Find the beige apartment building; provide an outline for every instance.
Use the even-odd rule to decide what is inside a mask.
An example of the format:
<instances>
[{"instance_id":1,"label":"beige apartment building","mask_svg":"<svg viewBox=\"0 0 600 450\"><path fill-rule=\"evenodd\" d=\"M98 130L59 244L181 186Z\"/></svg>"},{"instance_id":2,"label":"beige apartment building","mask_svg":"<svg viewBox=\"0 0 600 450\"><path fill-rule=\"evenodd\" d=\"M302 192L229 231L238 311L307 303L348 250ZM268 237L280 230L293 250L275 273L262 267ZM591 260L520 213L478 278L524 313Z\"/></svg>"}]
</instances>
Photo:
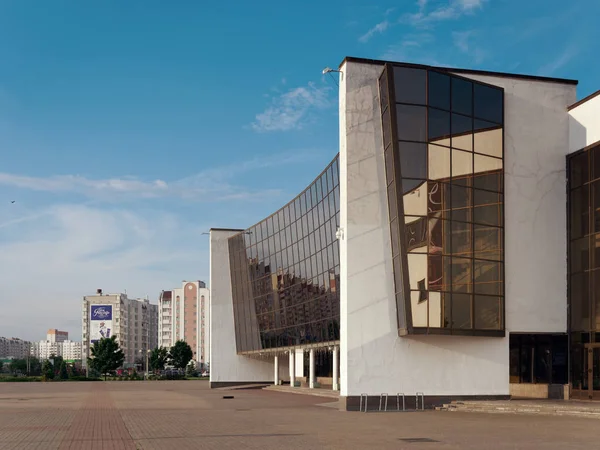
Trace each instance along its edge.
<instances>
[{"instance_id":1,"label":"beige apartment building","mask_svg":"<svg viewBox=\"0 0 600 450\"><path fill-rule=\"evenodd\" d=\"M183 339L191 346L193 353L193 359L198 365L209 364L209 357L209 291L203 281L183 281L181 287L166 291L162 291L159 298L159 342L162 347L169 348L179 339Z\"/></svg>"}]
</instances>

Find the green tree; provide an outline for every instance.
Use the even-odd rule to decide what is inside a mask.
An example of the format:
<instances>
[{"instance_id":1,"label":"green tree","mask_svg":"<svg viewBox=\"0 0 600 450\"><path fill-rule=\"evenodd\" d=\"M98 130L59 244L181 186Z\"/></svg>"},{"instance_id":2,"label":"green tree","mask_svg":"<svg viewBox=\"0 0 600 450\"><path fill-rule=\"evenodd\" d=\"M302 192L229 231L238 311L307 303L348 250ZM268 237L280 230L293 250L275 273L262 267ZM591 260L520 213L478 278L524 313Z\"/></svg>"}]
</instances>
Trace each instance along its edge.
<instances>
[{"instance_id":1,"label":"green tree","mask_svg":"<svg viewBox=\"0 0 600 450\"><path fill-rule=\"evenodd\" d=\"M45 360L42 366L42 376L43 376L45 380L49 380L53 379L55 374L54 371L54 367L51 361L49 360Z\"/></svg>"},{"instance_id":2,"label":"green tree","mask_svg":"<svg viewBox=\"0 0 600 450\"><path fill-rule=\"evenodd\" d=\"M37 376L41 375L42 369L42 365L39 359L35 357L31 357L29 362L30 366L29 375L36 376Z\"/></svg>"},{"instance_id":3,"label":"green tree","mask_svg":"<svg viewBox=\"0 0 600 450\"><path fill-rule=\"evenodd\" d=\"M27 371L27 361L24 359L13 359L9 365L9 367L10 371L14 374L19 373L26 373Z\"/></svg>"},{"instance_id":4,"label":"green tree","mask_svg":"<svg viewBox=\"0 0 600 450\"><path fill-rule=\"evenodd\" d=\"M122 365L125 358L123 351L120 348L115 336L108 338L103 338L93 344L93 345L90 349L91 356L88 360L88 367L104 375L106 381L107 373L114 371Z\"/></svg>"},{"instance_id":5,"label":"green tree","mask_svg":"<svg viewBox=\"0 0 600 450\"><path fill-rule=\"evenodd\" d=\"M0 361L0 372L2 372L3 366L3 361Z\"/></svg>"},{"instance_id":6,"label":"green tree","mask_svg":"<svg viewBox=\"0 0 600 450\"><path fill-rule=\"evenodd\" d=\"M169 353L166 347L158 347L153 349L150 355L149 361L149 365L151 369L155 371L158 370L163 370L169 359Z\"/></svg>"},{"instance_id":7,"label":"green tree","mask_svg":"<svg viewBox=\"0 0 600 450\"><path fill-rule=\"evenodd\" d=\"M59 377L64 380L69 378L66 361L62 360L60 364L59 373Z\"/></svg>"},{"instance_id":8,"label":"green tree","mask_svg":"<svg viewBox=\"0 0 600 450\"><path fill-rule=\"evenodd\" d=\"M184 369L191 360L192 360L193 354L191 347L186 342L182 340L178 340L175 344L171 349L169 353L169 360L171 364L175 367L179 369Z\"/></svg>"},{"instance_id":9,"label":"green tree","mask_svg":"<svg viewBox=\"0 0 600 450\"><path fill-rule=\"evenodd\" d=\"M191 377L196 377L198 373L197 372L196 367L193 361L187 365L186 372L186 376Z\"/></svg>"}]
</instances>

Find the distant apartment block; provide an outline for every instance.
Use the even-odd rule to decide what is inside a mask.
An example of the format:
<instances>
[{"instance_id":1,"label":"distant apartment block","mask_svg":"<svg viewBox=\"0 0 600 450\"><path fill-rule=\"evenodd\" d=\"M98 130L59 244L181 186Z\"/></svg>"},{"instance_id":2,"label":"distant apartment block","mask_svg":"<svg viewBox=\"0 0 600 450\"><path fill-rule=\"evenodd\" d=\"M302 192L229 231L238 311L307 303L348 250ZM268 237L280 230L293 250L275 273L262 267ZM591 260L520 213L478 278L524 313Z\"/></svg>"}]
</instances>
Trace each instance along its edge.
<instances>
[{"instance_id":1,"label":"distant apartment block","mask_svg":"<svg viewBox=\"0 0 600 450\"><path fill-rule=\"evenodd\" d=\"M159 341L161 346L169 348L178 340L183 339L190 345L193 351L193 360L201 364L209 364L209 291L203 281L183 281L181 288L161 292L159 299Z\"/></svg>"},{"instance_id":2,"label":"distant apartment block","mask_svg":"<svg viewBox=\"0 0 600 450\"><path fill-rule=\"evenodd\" d=\"M47 341L54 343L59 343L68 340L68 332L55 329L50 329L47 333Z\"/></svg>"},{"instance_id":3,"label":"distant apartment block","mask_svg":"<svg viewBox=\"0 0 600 450\"><path fill-rule=\"evenodd\" d=\"M115 336L125 355L124 367L132 367L140 359L144 359L146 352L158 346L158 306L150 303L148 299L133 299L122 293L116 294L104 294L100 288L95 295L84 296L82 307L82 360L85 367L91 344L103 338Z\"/></svg>"},{"instance_id":4,"label":"distant apartment block","mask_svg":"<svg viewBox=\"0 0 600 450\"><path fill-rule=\"evenodd\" d=\"M31 342L22 340L18 338L12 337L11 338L5 337L0 337L0 358L6 358L21 359L26 358L30 351Z\"/></svg>"},{"instance_id":5,"label":"distant apartment block","mask_svg":"<svg viewBox=\"0 0 600 450\"><path fill-rule=\"evenodd\" d=\"M70 341L68 338L68 332L55 329L48 330L46 340L42 340L37 342L33 342L31 346L31 355L41 360L49 359L53 356L60 356L65 360L70 362L77 361L82 359L82 342Z\"/></svg>"}]
</instances>

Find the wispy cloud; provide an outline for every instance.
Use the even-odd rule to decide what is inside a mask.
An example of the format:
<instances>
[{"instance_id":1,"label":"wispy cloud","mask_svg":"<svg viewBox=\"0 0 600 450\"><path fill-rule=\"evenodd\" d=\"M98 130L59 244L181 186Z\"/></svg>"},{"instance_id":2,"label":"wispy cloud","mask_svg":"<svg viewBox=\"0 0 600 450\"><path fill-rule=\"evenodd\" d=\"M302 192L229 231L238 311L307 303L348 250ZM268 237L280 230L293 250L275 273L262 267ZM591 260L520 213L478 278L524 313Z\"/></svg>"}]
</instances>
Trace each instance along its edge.
<instances>
[{"instance_id":1,"label":"wispy cloud","mask_svg":"<svg viewBox=\"0 0 600 450\"><path fill-rule=\"evenodd\" d=\"M472 57L474 64L480 64L486 58L487 54L481 47L473 43L477 35L476 30L468 30L466 31L456 31L452 33L453 41L454 45L459 51Z\"/></svg>"},{"instance_id":2,"label":"wispy cloud","mask_svg":"<svg viewBox=\"0 0 600 450\"><path fill-rule=\"evenodd\" d=\"M280 194L280 190L257 190L232 183L242 174L271 167L297 164L314 159L318 152L306 151L299 151L291 153L262 157L225 166L207 169L189 177L174 181L157 180L147 181L132 177L104 179L95 179L77 175L69 175L41 177L4 173L0 173L0 185L10 186L16 188L60 194L68 193L82 195L89 198L109 201L139 199L174 198L208 202L247 199L260 199Z\"/></svg>"},{"instance_id":3,"label":"wispy cloud","mask_svg":"<svg viewBox=\"0 0 600 450\"><path fill-rule=\"evenodd\" d=\"M369 41L375 34L382 33L386 30L387 30L390 24L387 20L384 20L384 21L377 24L366 32L366 33L359 37L359 41L365 43Z\"/></svg>"},{"instance_id":4,"label":"wispy cloud","mask_svg":"<svg viewBox=\"0 0 600 450\"><path fill-rule=\"evenodd\" d=\"M578 47L571 44L564 48L558 55L550 61L541 67L538 71L539 75L546 76L550 76L563 67L569 63L579 52Z\"/></svg>"},{"instance_id":5,"label":"wispy cloud","mask_svg":"<svg viewBox=\"0 0 600 450\"><path fill-rule=\"evenodd\" d=\"M296 87L272 99L271 105L264 111L256 115L255 120L250 126L257 132L286 131L301 129L311 120L310 116L313 111L326 108L332 104L328 96L330 89L329 87L319 87L311 82L306 86Z\"/></svg>"},{"instance_id":6,"label":"wispy cloud","mask_svg":"<svg viewBox=\"0 0 600 450\"><path fill-rule=\"evenodd\" d=\"M423 46L433 43L435 39L434 35L429 33L406 34L400 42L389 46L380 56L381 59L395 61L408 61L427 65L440 66L444 65L434 56L434 52L428 51L426 52L422 51Z\"/></svg>"},{"instance_id":7,"label":"wispy cloud","mask_svg":"<svg viewBox=\"0 0 600 450\"><path fill-rule=\"evenodd\" d=\"M452 0L446 5L439 6L431 10L427 11L427 0L417 0L418 12L404 15L400 21L415 26L430 26L434 23L458 18L464 15L473 13L477 10L482 8L486 0Z\"/></svg>"}]
</instances>

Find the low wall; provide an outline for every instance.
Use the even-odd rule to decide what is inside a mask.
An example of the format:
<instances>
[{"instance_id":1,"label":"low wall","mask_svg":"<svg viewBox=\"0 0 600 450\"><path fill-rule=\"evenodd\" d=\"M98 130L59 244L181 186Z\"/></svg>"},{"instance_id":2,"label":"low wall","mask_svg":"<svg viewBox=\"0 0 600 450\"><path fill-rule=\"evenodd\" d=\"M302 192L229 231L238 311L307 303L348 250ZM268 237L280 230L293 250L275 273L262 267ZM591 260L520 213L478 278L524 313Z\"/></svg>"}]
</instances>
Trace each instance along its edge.
<instances>
[{"instance_id":1,"label":"low wall","mask_svg":"<svg viewBox=\"0 0 600 450\"><path fill-rule=\"evenodd\" d=\"M569 385L557 385L555 384L551 385L547 384L515 383L510 383L510 395L514 398L525 398L546 399L550 398L555 399L569 399Z\"/></svg>"}]
</instances>

